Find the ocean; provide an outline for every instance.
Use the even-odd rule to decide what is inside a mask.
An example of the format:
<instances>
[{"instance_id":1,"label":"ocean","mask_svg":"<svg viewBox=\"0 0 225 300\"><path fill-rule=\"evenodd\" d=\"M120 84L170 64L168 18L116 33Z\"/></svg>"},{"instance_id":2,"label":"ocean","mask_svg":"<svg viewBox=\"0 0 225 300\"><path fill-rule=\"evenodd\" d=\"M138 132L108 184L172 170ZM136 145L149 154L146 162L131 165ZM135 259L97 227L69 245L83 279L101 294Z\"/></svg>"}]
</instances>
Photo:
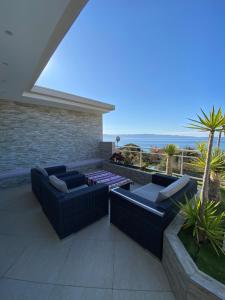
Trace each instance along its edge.
<instances>
[{"instance_id":1,"label":"ocean","mask_svg":"<svg viewBox=\"0 0 225 300\"><path fill-rule=\"evenodd\" d=\"M171 143L176 145L180 148L183 149L187 147L191 147L195 149L198 142L207 142L207 138L203 137L180 136L166 135L157 135L151 134L147 135L147 134L142 135L134 134L135 135L129 134L131 135L120 135L120 141L117 146L123 146L130 143L136 144L142 148L147 148L156 146L157 147L162 148L167 144L171 144ZM115 142L116 138L116 135L111 135L105 134L103 138L104 141L111 141ZM225 149L225 138L223 137L222 136L221 143L221 147L224 151ZM215 137L214 142L214 146L218 145L217 144L217 137Z\"/></svg>"}]
</instances>

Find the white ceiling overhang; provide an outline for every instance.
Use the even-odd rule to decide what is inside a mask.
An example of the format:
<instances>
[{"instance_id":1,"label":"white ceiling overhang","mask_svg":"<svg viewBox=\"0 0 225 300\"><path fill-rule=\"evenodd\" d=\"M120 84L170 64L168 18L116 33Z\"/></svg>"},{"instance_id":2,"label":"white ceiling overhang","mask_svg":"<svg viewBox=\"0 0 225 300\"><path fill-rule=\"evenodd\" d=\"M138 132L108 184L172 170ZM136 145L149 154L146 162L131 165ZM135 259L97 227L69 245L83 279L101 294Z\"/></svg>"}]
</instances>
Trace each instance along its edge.
<instances>
[{"instance_id":1,"label":"white ceiling overhang","mask_svg":"<svg viewBox=\"0 0 225 300\"><path fill-rule=\"evenodd\" d=\"M48 62L51 56L64 36L78 16L88 0L19 0L2 0L0 4L0 99L12 101L24 102L33 104L60 107L68 109L87 111L93 111L103 113L114 110L114 106L101 102L45 88L34 86L37 79Z\"/></svg>"},{"instance_id":2,"label":"white ceiling overhang","mask_svg":"<svg viewBox=\"0 0 225 300\"><path fill-rule=\"evenodd\" d=\"M85 112L90 111L98 113L105 113L114 110L114 106L109 104L94 100L58 91L41 87L39 86L34 86L30 92L23 92L23 102L28 103L35 103L41 105L51 106L61 108L65 108L70 110L83 111Z\"/></svg>"}]
</instances>

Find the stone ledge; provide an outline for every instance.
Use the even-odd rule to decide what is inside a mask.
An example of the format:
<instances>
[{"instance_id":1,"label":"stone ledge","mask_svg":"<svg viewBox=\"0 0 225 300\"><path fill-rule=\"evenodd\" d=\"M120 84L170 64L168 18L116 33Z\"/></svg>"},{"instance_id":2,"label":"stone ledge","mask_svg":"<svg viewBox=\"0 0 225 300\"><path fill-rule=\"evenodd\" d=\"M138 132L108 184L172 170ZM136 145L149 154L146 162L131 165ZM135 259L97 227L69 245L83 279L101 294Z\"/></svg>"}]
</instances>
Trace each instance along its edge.
<instances>
[{"instance_id":1,"label":"stone ledge","mask_svg":"<svg viewBox=\"0 0 225 300\"><path fill-rule=\"evenodd\" d=\"M126 166L116 164L108 162L104 162L103 165L103 169L107 171L114 172L119 175L126 177L140 184L147 184L151 182L152 178L152 174L149 173L138 169L132 168L130 168Z\"/></svg>"},{"instance_id":2,"label":"stone ledge","mask_svg":"<svg viewBox=\"0 0 225 300\"><path fill-rule=\"evenodd\" d=\"M10 179L14 177L16 177L25 176L29 174L30 170L29 168L16 168L18 169L2 172L0 174L0 181Z\"/></svg>"},{"instance_id":3,"label":"stone ledge","mask_svg":"<svg viewBox=\"0 0 225 300\"><path fill-rule=\"evenodd\" d=\"M0 173L0 188L7 188L13 186L30 182L30 168L18 168L16 169ZM75 169L81 172L87 172L87 171L102 167L103 159L97 158L95 159L83 160L69 163L65 163L57 164L58 165L65 165L69 171L75 170ZM54 165L47 165L49 166L44 166L46 167L50 167Z\"/></svg>"},{"instance_id":4,"label":"stone ledge","mask_svg":"<svg viewBox=\"0 0 225 300\"><path fill-rule=\"evenodd\" d=\"M67 163L65 164L68 170L72 170L76 168L84 167L94 165L101 165L103 163L103 159L97 158L96 159L92 159L79 161L71 163Z\"/></svg>"},{"instance_id":5,"label":"stone ledge","mask_svg":"<svg viewBox=\"0 0 225 300\"><path fill-rule=\"evenodd\" d=\"M198 268L188 253L180 240L177 235L183 224L184 220L179 214L168 227L164 233L163 254L163 258L162 262L169 281L177 299L183 300L188 299L199 299L212 300L225 299L225 285L224 285L213 278L202 272Z\"/></svg>"}]
</instances>

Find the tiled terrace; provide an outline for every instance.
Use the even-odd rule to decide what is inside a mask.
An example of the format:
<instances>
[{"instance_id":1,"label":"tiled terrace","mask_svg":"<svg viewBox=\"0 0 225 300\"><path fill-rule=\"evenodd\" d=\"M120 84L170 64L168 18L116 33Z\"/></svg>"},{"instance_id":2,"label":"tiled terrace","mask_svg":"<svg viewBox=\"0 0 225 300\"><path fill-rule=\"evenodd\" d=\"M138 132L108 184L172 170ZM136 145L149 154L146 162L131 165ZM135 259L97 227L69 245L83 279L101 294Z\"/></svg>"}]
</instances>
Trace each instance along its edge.
<instances>
[{"instance_id":1,"label":"tiled terrace","mask_svg":"<svg viewBox=\"0 0 225 300\"><path fill-rule=\"evenodd\" d=\"M160 262L150 254L109 223L108 217L101 220L64 240L60 241L53 230L30 189L30 185L24 185L14 188L0 190L0 299L9 300L44 299L67 299L90 300L94 299L101 300L147 300L152 299L157 300L174 299L172 292L162 266Z\"/></svg>"}]
</instances>

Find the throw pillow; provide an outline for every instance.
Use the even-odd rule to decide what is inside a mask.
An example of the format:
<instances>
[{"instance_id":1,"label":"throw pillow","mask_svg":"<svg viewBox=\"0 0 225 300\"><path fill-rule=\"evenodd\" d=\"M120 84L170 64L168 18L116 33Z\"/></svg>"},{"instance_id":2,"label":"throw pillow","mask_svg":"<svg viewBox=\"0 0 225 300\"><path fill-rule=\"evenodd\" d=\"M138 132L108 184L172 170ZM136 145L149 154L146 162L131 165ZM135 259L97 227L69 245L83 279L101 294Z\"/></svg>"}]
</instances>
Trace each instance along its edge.
<instances>
[{"instance_id":1,"label":"throw pillow","mask_svg":"<svg viewBox=\"0 0 225 300\"><path fill-rule=\"evenodd\" d=\"M68 193L68 189L66 183L62 180L58 178L54 175L50 175L52 176L49 176L49 180L52 185L59 191L66 193Z\"/></svg>"},{"instance_id":2,"label":"throw pillow","mask_svg":"<svg viewBox=\"0 0 225 300\"><path fill-rule=\"evenodd\" d=\"M190 178L188 175L185 175L183 176L171 184L160 191L156 200L156 202L159 202L168 198L169 198L179 191L189 182Z\"/></svg>"}]
</instances>

